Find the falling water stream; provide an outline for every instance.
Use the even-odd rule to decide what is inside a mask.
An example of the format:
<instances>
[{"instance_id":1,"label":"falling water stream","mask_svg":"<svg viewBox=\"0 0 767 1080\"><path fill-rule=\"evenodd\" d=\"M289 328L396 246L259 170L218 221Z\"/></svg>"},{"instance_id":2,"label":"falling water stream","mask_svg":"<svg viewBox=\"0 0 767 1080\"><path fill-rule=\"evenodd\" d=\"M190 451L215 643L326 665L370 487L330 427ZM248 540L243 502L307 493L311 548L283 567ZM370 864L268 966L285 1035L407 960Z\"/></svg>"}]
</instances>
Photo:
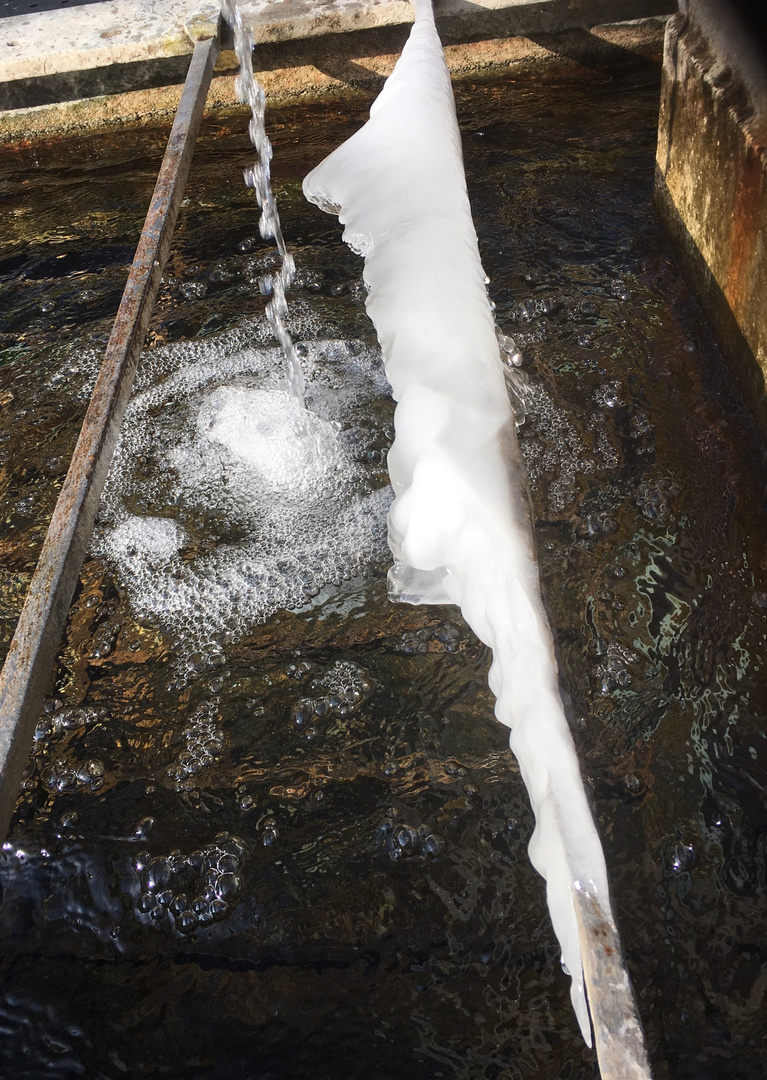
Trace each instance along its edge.
<instances>
[{"instance_id":1,"label":"falling water stream","mask_svg":"<svg viewBox=\"0 0 767 1080\"><path fill-rule=\"evenodd\" d=\"M175 1076L202 1078L439 1080L593 1080L597 1064L577 1033L540 884L525 851L534 826L525 791L486 686L489 656L454 609L390 605L386 595L387 451L392 439L392 402L365 310L359 260L342 245L335 223L302 200L303 175L363 124L373 93L271 111L275 190L297 263L287 324L306 369L306 403L323 425L340 485L323 475L293 492L303 467L253 445L270 435L242 421L268 399L285 402L283 360L264 314L259 278L279 270L279 253L257 234L255 199L238 178L248 163L241 114L207 119L91 556L86 564L0 871L0 1072L9 1078ZM761 1080L765 1071L765 862L767 763L764 672L767 590L764 454L700 313L685 290L651 207L658 71L655 66L457 84L468 185L498 323L524 354L530 386L519 444L530 476L540 559L656 1079ZM1 221L0 614L7 643L78 428L168 132L145 128L0 150ZM274 603L254 601L256 579Z\"/></svg>"},{"instance_id":2,"label":"falling water stream","mask_svg":"<svg viewBox=\"0 0 767 1080\"><path fill-rule=\"evenodd\" d=\"M245 26L241 10L235 0L222 0L222 15L232 29L235 54L239 64L236 87L239 100L250 108L249 136L257 154L257 160L244 171L245 183L254 190L261 210L259 230L263 239L274 239L281 261L278 271L264 274L259 283L262 293L270 298L266 306L266 316L283 351L289 393L292 401L303 410L304 404L305 382L300 361L286 323L288 312L286 294L295 276L295 260L286 245L271 181L272 146L266 132L265 121L266 98L263 88L254 77L252 62L253 33Z\"/></svg>"}]
</instances>

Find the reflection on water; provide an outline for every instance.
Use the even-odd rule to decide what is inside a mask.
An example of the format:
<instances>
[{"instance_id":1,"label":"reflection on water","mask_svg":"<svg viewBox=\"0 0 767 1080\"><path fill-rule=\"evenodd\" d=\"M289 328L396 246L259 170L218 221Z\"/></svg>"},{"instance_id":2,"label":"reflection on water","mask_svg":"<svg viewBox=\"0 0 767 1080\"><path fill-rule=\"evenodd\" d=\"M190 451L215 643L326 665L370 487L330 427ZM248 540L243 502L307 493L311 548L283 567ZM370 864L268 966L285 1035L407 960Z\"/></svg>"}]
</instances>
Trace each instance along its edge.
<instances>
[{"instance_id":1,"label":"reflection on water","mask_svg":"<svg viewBox=\"0 0 767 1080\"><path fill-rule=\"evenodd\" d=\"M525 851L533 822L485 682L488 657L453 610L391 606L386 599L377 504L345 547L343 514L385 494L383 464L392 419L364 312L359 261L342 246L335 223L300 200L300 177L362 121L366 103L274 113L275 181L298 265L290 330L304 342L316 411L339 454L336 486L308 485L307 503L279 489L286 468L268 449L274 428L252 429L252 405L263 404L274 364L257 283L275 256L255 234L256 206L239 181L248 156L242 132L214 122L205 127L95 549L86 563L10 839L1 857L0 1012L2 1075L297 1078L593 1078L597 1066L576 1032L542 893ZM594 78L591 85L476 84L458 94L470 188L499 324L525 357L527 419L519 434L531 477L541 564L656 1077L763 1077L766 982L764 644L767 611L763 455L701 318L681 284L651 206L657 84ZM121 138L95 137L11 152L0 159L7 211L0 222L2 491L0 616L6 645L82 415L162 151L163 133L152 129ZM285 527L248 494L251 484L286 502L305 550L265 568L292 586L292 611L259 609L244 565ZM177 603L191 580L203 586L198 616L176 621L147 599L152 590ZM326 551L329 533L340 562L302 580L309 549Z\"/></svg>"}]
</instances>

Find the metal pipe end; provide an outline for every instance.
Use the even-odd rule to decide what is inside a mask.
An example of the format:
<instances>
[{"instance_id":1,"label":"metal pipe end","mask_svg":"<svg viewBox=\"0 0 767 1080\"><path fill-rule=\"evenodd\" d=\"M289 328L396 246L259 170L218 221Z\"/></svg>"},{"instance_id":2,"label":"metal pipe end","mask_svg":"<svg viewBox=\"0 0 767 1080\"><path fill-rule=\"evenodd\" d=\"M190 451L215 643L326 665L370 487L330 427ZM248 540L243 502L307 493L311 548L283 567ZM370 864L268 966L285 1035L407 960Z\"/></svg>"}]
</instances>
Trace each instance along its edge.
<instances>
[{"instance_id":1,"label":"metal pipe end","mask_svg":"<svg viewBox=\"0 0 767 1080\"><path fill-rule=\"evenodd\" d=\"M215 38L220 38L222 26L222 17L219 5L213 2L204 4L194 13L187 18L184 24L184 30L193 44Z\"/></svg>"}]
</instances>

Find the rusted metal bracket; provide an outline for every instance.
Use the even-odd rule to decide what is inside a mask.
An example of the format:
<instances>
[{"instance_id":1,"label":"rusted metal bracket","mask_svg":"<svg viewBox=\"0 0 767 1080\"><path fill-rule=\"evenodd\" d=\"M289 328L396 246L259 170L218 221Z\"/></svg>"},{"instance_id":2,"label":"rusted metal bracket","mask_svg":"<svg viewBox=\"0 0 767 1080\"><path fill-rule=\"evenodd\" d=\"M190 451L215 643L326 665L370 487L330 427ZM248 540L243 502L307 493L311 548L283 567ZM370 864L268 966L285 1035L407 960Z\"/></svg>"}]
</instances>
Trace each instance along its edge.
<instances>
[{"instance_id":1,"label":"rusted metal bracket","mask_svg":"<svg viewBox=\"0 0 767 1080\"><path fill-rule=\"evenodd\" d=\"M579 929L587 997L594 1033L596 1049L602 1080L652 1080L639 1013L624 958L620 937L611 917L606 916L598 901L585 888L575 888L573 897Z\"/></svg>"},{"instance_id":2,"label":"rusted metal bracket","mask_svg":"<svg viewBox=\"0 0 767 1080\"><path fill-rule=\"evenodd\" d=\"M137 250L81 432L42 549L0 679L0 840L5 839L69 608L96 517L99 502L122 423L140 353L167 257L219 48L220 22L212 35L197 42Z\"/></svg>"}]
</instances>

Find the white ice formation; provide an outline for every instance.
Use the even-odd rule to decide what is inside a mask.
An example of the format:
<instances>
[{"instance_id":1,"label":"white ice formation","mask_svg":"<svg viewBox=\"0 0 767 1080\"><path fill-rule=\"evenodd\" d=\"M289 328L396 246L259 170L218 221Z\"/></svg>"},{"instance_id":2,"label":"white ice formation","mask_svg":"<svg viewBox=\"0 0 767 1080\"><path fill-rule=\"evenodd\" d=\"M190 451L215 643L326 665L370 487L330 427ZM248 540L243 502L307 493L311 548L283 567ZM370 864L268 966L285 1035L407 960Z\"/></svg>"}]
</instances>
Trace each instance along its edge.
<instances>
[{"instance_id":1,"label":"white ice formation","mask_svg":"<svg viewBox=\"0 0 767 1080\"><path fill-rule=\"evenodd\" d=\"M325 160L303 182L307 199L340 217L347 243L365 256L367 310L377 330L395 400L395 441L388 457L395 500L389 513L389 539L395 562L389 576L392 598L415 603L456 603L474 632L494 651L489 684L496 697L496 717L510 728L510 745L517 758L535 812L536 826L529 848L532 863L546 880L549 911L572 982L571 997L585 1040L591 1044L574 889L583 889L596 898L609 919L608 883L602 848L585 794L579 763L560 697L552 636L541 599L526 485L468 198L452 89L429 0L416 0L416 21L405 50L376 102L366 125Z\"/></svg>"}]
</instances>

